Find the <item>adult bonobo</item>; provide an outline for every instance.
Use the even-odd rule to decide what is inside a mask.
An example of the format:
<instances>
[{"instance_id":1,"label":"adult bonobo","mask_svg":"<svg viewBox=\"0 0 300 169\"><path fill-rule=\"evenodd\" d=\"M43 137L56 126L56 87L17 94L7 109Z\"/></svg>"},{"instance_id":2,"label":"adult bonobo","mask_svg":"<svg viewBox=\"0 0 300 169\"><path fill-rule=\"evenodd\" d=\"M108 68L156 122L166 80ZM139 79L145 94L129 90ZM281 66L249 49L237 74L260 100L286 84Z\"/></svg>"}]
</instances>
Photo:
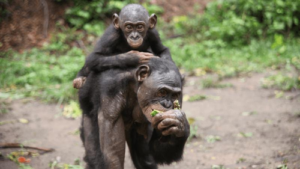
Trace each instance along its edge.
<instances>
[{"instance_id":1,"label":"adult bonobo","mask_svg":"<svg viewBox=\"0 0 300 169\"><path fill-rule=\"evenodd\" d=\"M155 27L157 20L156 14L149 15L147 10L139 4L129 4L122 9L119 16L116 14L113 15L113 23L108 27L96 46L94 50L87 58L85 64L78 74L76 78L73 82L74 88L81 88L86 78L91 70L100 72L112 68L122 68L135 67L140 64L147 63L149 59L155 55L163 59L172 60L171 55L168 48L162 45L159 35Z\"/></svg>"},{"instance_id":2,"label":"adult bonobo","mask_svg":"<svg viewBox=\"0 0 300 169\"><path fill-rule=\"evenodd\" d=\"M125 140L127 142L134 165L138 169L156 169L158 164L170 164L171 162L181 160L185 143L189 135L189 126L184 112L175 108L173 102L178 99L181 105L183 80L177 68L173 62L164 59L156 58L152 58L148 64L141 65L136 68L129 68L125 70L117 69L112 69L99 73L92 72L87 79L86 83L79 91L79 95L80 105L83 111L81 134L86 153L84 158L87 164L86 168L91 169L123 169L124 165L125 147ZM163 112L152 117L150 114L155 109ZM90 97L92 101L87 101L86 97Z\"/></svg>"}]
</instances>

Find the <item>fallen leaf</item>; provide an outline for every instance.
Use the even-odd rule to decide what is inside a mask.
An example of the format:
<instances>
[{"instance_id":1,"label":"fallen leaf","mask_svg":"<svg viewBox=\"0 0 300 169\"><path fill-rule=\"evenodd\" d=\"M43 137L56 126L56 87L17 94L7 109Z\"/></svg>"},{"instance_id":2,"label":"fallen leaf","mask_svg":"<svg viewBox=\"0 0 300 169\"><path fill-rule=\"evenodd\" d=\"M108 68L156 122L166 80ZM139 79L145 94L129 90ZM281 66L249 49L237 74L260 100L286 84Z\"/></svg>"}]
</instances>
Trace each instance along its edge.
<instances>
[{"instance_id":1,"label":"fallen leaf","mask_svg":"<svg viewBox=\"0 0 300 169\"><path fill-rule=\"evenodd\" d=\"M20 117L19 122L22 123L27 124L29 121L27 119L21 118Z\"/></svg>"},{"instance_id":2,"label":"fallen leaf","mask_svg":"<svg viewBox=\"0 0 300 169\"><path fill-rule=\"evenodd\" d=\"M21 163L30 163L31 160L30 159L26 159L26 158L21 156L21 157L18 158L18 162Z\"/></svg>"}]
</instances>

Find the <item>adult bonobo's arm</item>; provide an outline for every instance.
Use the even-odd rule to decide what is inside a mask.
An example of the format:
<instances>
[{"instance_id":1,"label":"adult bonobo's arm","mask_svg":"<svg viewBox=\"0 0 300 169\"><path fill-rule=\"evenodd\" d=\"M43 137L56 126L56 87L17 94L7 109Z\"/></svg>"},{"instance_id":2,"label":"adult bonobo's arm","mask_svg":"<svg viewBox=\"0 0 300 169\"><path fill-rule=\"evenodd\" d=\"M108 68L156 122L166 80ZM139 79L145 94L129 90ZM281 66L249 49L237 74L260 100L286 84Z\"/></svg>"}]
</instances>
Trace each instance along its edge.
<instances>
[{"instance_id":1,"label":"adult bonobo's arm","mask_svg":"<svg viewBox=\"0 0 300 169\"><path fill-rule=\"evenodd\" d=\"M184 112L180 110L170 110L164 113L160 113L153 117L151 122L154 128L155 128L150 145L150 149L156 162L161 163L166 163L168 164L174 161L181 159L185 143L189 135L189 125Z\"/></svg>"},{"instance_id":2,"label":"adult bonobo's arm","mask_svg":"<svg viewBox=\"0 0 300 169\"><path fill-rule=\"evenodd\" d=\"M121 115L122 106L126 103L125 98L127 97L120 93L112 97L104 93L101 97L102 102L101 103L101 107L98 111L98 118L99 136L99 140L100 148L104 156L105 162L109 169L123 169L124 164L125 150L125 137L124 124L123 119Z\"/></svg>"}]
</instances>

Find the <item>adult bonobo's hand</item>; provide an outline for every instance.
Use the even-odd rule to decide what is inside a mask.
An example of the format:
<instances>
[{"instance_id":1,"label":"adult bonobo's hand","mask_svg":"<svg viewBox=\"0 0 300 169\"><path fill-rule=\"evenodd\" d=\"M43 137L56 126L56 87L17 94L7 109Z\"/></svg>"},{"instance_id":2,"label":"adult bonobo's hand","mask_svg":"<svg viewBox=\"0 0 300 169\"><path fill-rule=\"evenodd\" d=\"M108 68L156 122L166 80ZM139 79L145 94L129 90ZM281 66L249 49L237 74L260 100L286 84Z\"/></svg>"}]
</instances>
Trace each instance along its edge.
<instances>
[{"instance_id":1,"label":"adult bonobo's hand","mask_svg":"<svg viewBox=\"0 0 300 169\"><path fill-rule=\"evenodd\" d=\"M128 53L135 54L139 57L139 64L143 64L148 63L150 59L154 57L159 57L152 54L154 53L142 52L137 51L131 50L133 51L129 51Z\"/></svg>"},{"instance_id":2,"label":"adult bonobo's hand","mask_svg":"<svg viewBox=\"0 0 300 169\"><path fill-rule=\"evenodd\" d=\"M155 129L157 129L163 133L161 134L165 136L170 135L174 135L177 137L181 137L188 136L189 134L189 126L185 113L180 110L172 110L174 109L161 113L160 113L154 116L151 121L152 125Z\"/></svg>"}]
</instances>

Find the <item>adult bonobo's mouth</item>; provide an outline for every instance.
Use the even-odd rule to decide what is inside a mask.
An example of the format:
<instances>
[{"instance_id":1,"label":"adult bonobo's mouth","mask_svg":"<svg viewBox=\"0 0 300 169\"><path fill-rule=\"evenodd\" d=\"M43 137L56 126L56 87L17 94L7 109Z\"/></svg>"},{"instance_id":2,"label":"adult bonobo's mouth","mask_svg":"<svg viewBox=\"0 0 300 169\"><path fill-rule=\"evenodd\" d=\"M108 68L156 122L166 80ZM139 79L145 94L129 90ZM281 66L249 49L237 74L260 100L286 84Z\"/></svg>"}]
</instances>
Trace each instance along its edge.
<instances>
[{"instance_id":1,"label":"adult bonobo's mouth","mask_svg":"<svg viewBox=\"0 0 300 169\"><path fill-rule=\"evenodd\" d=\"M151 122L152 118L151 112L154 110L157 110L161 112L165 112L169 110L170 110L172 109L168 109L162 106L162 105L158 103L156 104L152 104L148 106L143 107L142 109L143 113L149 122Z\"/></svg>"}]
</instances>

